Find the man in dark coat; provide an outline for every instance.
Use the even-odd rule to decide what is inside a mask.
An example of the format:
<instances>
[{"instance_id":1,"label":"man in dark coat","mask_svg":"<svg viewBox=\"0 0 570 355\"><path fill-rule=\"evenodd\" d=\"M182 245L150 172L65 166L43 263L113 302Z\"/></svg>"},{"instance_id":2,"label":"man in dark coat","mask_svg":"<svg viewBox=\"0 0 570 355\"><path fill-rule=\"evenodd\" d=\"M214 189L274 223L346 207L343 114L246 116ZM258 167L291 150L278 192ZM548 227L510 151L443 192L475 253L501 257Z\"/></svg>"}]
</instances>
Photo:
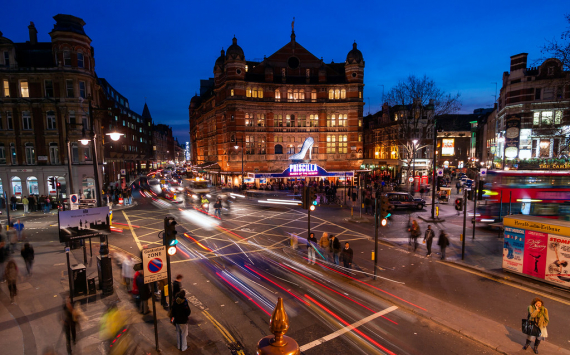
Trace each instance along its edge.
<instances>
[{"instance_id":1,"label":"man in dark coat","mask_svg":"<svg viewBox=\"0 0 570 355\"><path fill-rule=\"evenodd\" d=\"M185 291L183 290L176 295L176 299L173 303L170 316L172 323L176 325L177 339L177 348L182 351L187 350L188 322L189 317L191 312L188 302L185 297Z\"/></svg>"},{"instance_id":2,"label":"man in dark coat","mask_svg":"<svg viewBox=\"0 0 570 355\"><path fill-rule=\"evenodd\" d=\"M345 268L351 268L353 257L353 251L350 247L348 242L346 242L345 245L344 249L342 250L341 257L342 260Z\"/></svg>"},{"instance_id":3,"label":"man in dark coat","mask_svg":"<svg viewBox=\"0 0 570 355\"><path fill-rule=\"evenodd\" d=\"M431 225L428 225L424 236L424 242L426 243L427 251L427 257L430 257L431 255L431 248L434 236L434 232L431 228Z\"/></svg>"},{"instance_id":4,"label":"man in dark coat","mask_svg":"<svg viewBox=\"0 0 570 355\"><path fill-rule=\"evenodd\" d=\"M183 278L184 277L180 274L179 273L176 277L175 281L174 281L172 286L173 296L176 297L176 296L182 289L181 282Z\"/></svg>"},{"instance_id":5,"label":"man in dark coat","mask_svg":"<svg viewBox=\"0 0 570 355\"><path fill-rule=\"evenodd\" d=\"M152 295L150 287L150 284L145 284L144 281L144 277L142 273L139 273L139 274L136 279L136 282L139 293L140 298L142 307L142 313L145 314L150 313L149 306L149 300Z\"/></svg>"},{"instance_id":6,"label":"man in dark coat","mask_svg":"<svg viewBox=\"0 0 570 355\"><path fill-rule=\"evenodd\" d=\"M333 252L333 259L335 264L339 266L339 255L341 250L341 246L339 241L337 237L335 235L331 235L330 247L332 252Z\"/></svg>"},{"instance_id":7,"label":"man in dark coat","mask_svg":"<svg viewBox=\"0 0 570 355\"><path fill-rule=\"evenodd\" d=\"M438 243L439 247L440 245L442 257L441 255L441 260L444 260L445 258L445 251L447 246L449 246L449 240L446 233L442 230L440 233L438 241Z\"/></svg>"}]
</instances>

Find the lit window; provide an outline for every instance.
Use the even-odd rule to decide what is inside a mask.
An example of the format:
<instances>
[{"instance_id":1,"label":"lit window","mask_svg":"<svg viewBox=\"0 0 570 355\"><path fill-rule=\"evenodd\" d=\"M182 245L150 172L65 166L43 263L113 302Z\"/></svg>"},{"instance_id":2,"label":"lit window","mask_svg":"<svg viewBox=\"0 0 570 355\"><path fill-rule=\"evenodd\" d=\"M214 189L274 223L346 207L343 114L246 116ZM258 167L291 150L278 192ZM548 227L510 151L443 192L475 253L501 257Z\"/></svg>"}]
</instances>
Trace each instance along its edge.
<instances>
[{"instance_id":1,"label":"lit window","mask_svg":"<svg viewBox=\"0 0 570 355\"><path fill-rule=\"evenodd\" d=\"M73 84L73 80L66 80L66 87L67 97L72 98L74 97L74 91Z\"/></svg>"},{"instance_id":2,"label":"lit window","mask_svg":"<svg viewBox=\"0 0 570 355\"><path fill-rule=\"evenodd\" d=\"M342 99L346 99L346 89L342 89L341 91L340 98Z\"/></svg>"},{"instance_id":3,"label":"lit window","mask_svg":"<svg viewBox=\"0 0 570 355\"><path fill-rule=\"evenodd\" d=\"M551 125L552 123L552 118L553 114L552 111L545 111L541 113L542 117L541 124L547 125Z\"/></svg>"},{"instance_id":4,"label":"lit window","mask_svg":"<svg viewBox=\"0 0 570 355\"><path fill-rule=\"evenodd\" d=\"M275 100L276 102L280 102L281 98L281 95L280 90L276 89L278 90L275 90Z\"/></svg>"},{"instance_id":5,"label":"lit window","mask_svg":"<svg viewBox=\"0 0 570 355\"><path fill-rule=\"evenodd\" d=\"M317 92L314 88L311 92L311 100L312 102L316 102L317 100Z\"/></svg>"},{"instance_id":6,"label":"lit window","mask_svg":"<svg viewBox=\"0 0 570 355\"><path fill-rule=\"evenodd\" d=\"M265 115L263 114L259 114L258 112L257 117L257 126L260 127L264 127L265 125Z\"/></svg>"},{"instance_id":7,"label":"lit window","mask_svg":"<svg viewBox=\"0 0 570 355\"><path fill-rule=\"evenodd\" d=\"M22 114L22 129L25 130L30 130L32 129L32 125L30 111L23 111Z\"/></svg>"},{"instance_id":8,"label":"lit window","mask_svg":"<svg viewBox=\"0 0 570 355\"><path fill-rule=\"evenodd\" d=\"M334 99L334 93L333 89L329 89L329 98L330 100Z\"/></svg>"},{"instance_id":9,"label":"lit window","mask_svg":"<svg viewBox=\"0 0 570 355\"><path fill-rule=\"evenodd\" d=\"M274 126L277 127L283 127L283 120L282 115L275 115L274 118Z\"/></svg>"},{"instance_id":10,"label":"lit window","mask_svg":"<svg viewBox=\"0 0 570 355\"><path fill-rule=\"evenodd\" d=\"M334 114L328 114L327 117L327 127L336 127L336 115Z\"/></svg>"},{"instance_id":11,"label":"lit window","mask_svg":"<svg viewBox=\"0 0 570 355\"><path fill-rule=\"evenodd\" d=\"M252 97L252 91L251 87L247 87L246 90L246 97Z\"/></svg>"},{"instance_id":12,"label":"lit window","mask_svg":"<svg viewBox=\"0 0 570 355\"><path fill-rule=\"evenodd\" d=\"M26 80L21 80L20 83L21 97L26 98L30 97L29 96L29 90L28 81Z\"/></svg>"},{"instance_id":13,"label":"lit window","mask_svg":"<svg viewBox=\"0 0 570 355\"><path fill-rule=\"evenodd\" d=\"M309 116L310 118L310 126L313 127L318 127L318 116L317 114L313 114Z\"/></svg>"},{"instance_id":14,"label":"lit window","mask_svg":"<svg viewBox=\"0 0 570 355\"><path fill-rule=\"evenodd\" d=\"M359 91L359 99L362 99L362 91Z\"/></svg>"},{"instance_id":15,"label":"lit window","mask_svg":"<svg viewBox=\"0 0 570 355\"><path fill-rule=\"evenodd\" d=\"M338 126L341 127L346 127L347 125L347 114L339 114L338 117Z\"/></svg>"},{"instance_id":16,"label":"lit window","mask_svg":"<svg viewBox=\"0 0 570 355\"><path fill-rule=\"evenodd\" d=\"M264 154L266 153L265 149L266 151L265 137L258 137L257 142L257 154Z\"/></svg>"},{"instance_id":17,"label":"lit window","mask_svg":"<svg viewBox=\"0 0 570 355\"><path fill-rule=\"evenodd\" d=\"M293 101L294 99L293 93L292 89L288 89L287 92L287 97L288 101Z\"/></svg>"},{"instance_id":18,"label":"lit window","mask_svg":"<svg viewBox=\"0 0 570 355\"><path fill-rule=\"evenodd\" d=\"M338 89L336 89L334 93L334 99L336 100L340 99L340 90Z\"/></svg>"},{"instance_id":19,"label":"lit window","mask_svg":"<svg viewBox=\"0 0 570 355\"><path fill-rule=\"evenodd\" d=\"M83 68L84 66L84 58L83 53L77 53L77 65L79 68Z\"/></svg>"},{"instance_id":20,"label":"lit window","mask_svg":"<svg viewBox=\"0 0 570 355\"><path fill-rule=\"evenodd\" d=\"M358 134L358 142L362 142L362 134Z\"/></svg>"},{"instance_id":21,"label":"lit window","mask_svg":"<svg viewBox=\"0 0 570 355\"><path fill-rule=\"evenodd\" d=\"M231 89L230 92L230 96L234 96L234 89Z\"/></svg>"},{"instance_id":22,"label":"lit window","mask_svg":"<svg viewBox=\"0 0 570 355\"><path fill-rule=\"evenodd\" d=\"M246 154L255 154L254 137L255 136L246 136L245 139L245 146Z\"/></svg>"},{"instance_id":23,"label":"lit window","mask_svg":"<svg viewBox=\"0 0 570 355\"><path fill-rule=\"evenodd\" d=\"M248 65L246 65L245 68L245 72L248 72Z\"/></svg>"},{"instance_id":24,"label":"lit window","mask_svg":"<svg viewBox=\"0 0 570 355\"><path fill-rule=\"evenodd\" d=\"M258 89L257 87L258 94L258 98L263 98L263 90L260 86Z\"/></svg>"},{"instance_id":25,"label":"lit window","mask_svg":"<svg viewBox=\"0 0 570 355\"><path fill-rule=\"evenodd\" d=\"M336 138L338 138L334 135L327 135L327 153L330 154L336 153Z\"/></svg>"},{"instance_id":26,"label":"lit window","mask_svg":"<svg viewBox=\"0 0 570 355\"><path fill-rule=\"evenodd\" d=\"M252 127L253 125L253 115L249 113L245 113L245 126L248 127Z\"/></svg>"},{"instance_id":27,"label":"lit window","mask_svg":"<svg viewBox=\"0 0 570 355\"><path fill-rule=\"evenodd\" d=\"M555 112L555 116L554 123L557 124L561 124L562 116L562 111L557 111Z\"/></svg>"},{"instance_id":28,"label":"lit window","mask_svg":"<svg viewBox=\"0 0 570 355\"><path fill-rule=\"evenodd\" d=\"M71 66L71 53L69 51L65 51L63 52L64 66Z\"/></svg>"},{"instance_id":29,"label":"lit window","mask_svg":"<svg viewBox=\"0 0 570 355\"><path fill-rule=\"evenodd\" d=\"M5 79L3 81L3 89L4 97L8 97L10 96L9 85L9 81Z\"/></svg>"},{"instance_id":30,"label":"lit window","mask_svg":"<svg viewBox=\"0 0 570 355\"><path fill-rule=\"evenodd\" d=\"M533 125L535 126L539 126L540 124L540 112L534 112L533 119Z\"/></svg>"},{"instance_id":31,"label":"lit window","mask_svg":"<svg viewBox=\"0 0 570 355\"><path fill-rule=\"evenodd\" d=\"M47 130L54 130L57 128L56 123L56 119L55 112L53 111L47 111L46 115L47 125Z\"/></svg>"},{"instance_id":32,"label":"lit window","mask_svg":"<svg viewBox=\"0 0 570 355\"><path fill-rule=\"evenodd\" d=\"M286 127L291 127L291 115L286 115L285 124Z\"/></svg>"}]
</instances>

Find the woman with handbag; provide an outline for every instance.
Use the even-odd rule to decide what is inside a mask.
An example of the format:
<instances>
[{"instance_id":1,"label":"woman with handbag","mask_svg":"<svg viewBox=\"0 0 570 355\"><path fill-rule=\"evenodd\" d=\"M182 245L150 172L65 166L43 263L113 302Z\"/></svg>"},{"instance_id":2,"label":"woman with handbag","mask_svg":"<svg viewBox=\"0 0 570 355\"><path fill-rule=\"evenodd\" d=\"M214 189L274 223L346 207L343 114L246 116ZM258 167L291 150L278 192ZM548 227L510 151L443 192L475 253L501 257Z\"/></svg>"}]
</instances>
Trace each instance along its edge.
<instances>
[{"instance_id":1,"label":"woman with handbag","mask_svg":"<svg viewBox=\"0 0 570 355\"><path fill-rule=\"evenodd\" d=\"M533 350L535 354L538 354L538 347L541 341L545 339L548 336L546 328L549 322L549 318L548 311L544 306L542 301L538 298L534 298L531 303L528 307L528 320L538 327L540 330L540 334L537 336L527 334L527 338L525 346L524 345L523 350L525 350L529 347L534 337L534 342L535 341Z\"/></svg>"}]
</instances>

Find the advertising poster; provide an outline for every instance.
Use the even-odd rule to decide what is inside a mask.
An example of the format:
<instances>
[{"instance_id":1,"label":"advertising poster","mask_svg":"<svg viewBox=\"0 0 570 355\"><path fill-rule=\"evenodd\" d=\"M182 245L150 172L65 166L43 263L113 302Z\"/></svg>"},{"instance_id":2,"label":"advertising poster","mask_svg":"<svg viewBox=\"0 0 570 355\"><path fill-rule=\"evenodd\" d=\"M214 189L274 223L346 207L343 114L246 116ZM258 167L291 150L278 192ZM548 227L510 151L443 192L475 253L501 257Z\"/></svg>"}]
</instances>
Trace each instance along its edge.
<instances>
[{"instance_id":1,"label":"advertising poster","mask_svg":"<svg viewBox=\"0 0 570 355\"><path fill-rule=\"evenodd\" d=\"M516 116L508 116L505 123L507 128L505 136L505 154L507 158L516 158L518 154L519 144L519 139L521 123L521 118Z\"/></svg>"},{"instance_id":2,"label":"advertising poster","mask_svg":"<svg viewBox=\"0 0 570 355\"><path fill-rule=\"evenodd\" d=\"M570 288L570 238L549 234L548 237L548 243L546 263L547 268L546 269L545 280L558 284L563 287Z\"/></svg>"},{"instance_id":3,"label":"advertising poster","mask_svg":"<svg viewBox=\"0 0 570 355\"><path fill-rule=\"evenodd\" d=\"M442 156L454 156L454 139L452 138L446 138L442 139Z\"/></svg>"},{"instance_id":4,"label":"advertising poster","mask_svg":"<svg viewBox=\"0 0 570 355\"><path fill-rule=\"evenodd\" d=\"M525 245L523 261L523 273L538 278L544 279L546 266L546 258L547 250L548 234L529 230L525 230Z\"/></svg>"},{"instance_id":5,"label":"advertising poster","mask_svg":"<svg viewBox=\"0 0 570 355\"><path fill-rule=\"evenodd\" d=\"M80 239L99 235L105 233L110 233L109 212L109 206L95 208L60 211L58 215L59 223L59 239L61 243L74 239Z\"/></svg>"},{"instance_id":6,"label":"advertising poster","mask_svg":"<svg viewBox=\"0 0 570 355\"><path fill-rule=\"evenodd\" d=\"M509 227L505 227L503 253L503 268L514 272L523 273L523 264L525 240L525 230Z\"/></svg>"}]
</instances>

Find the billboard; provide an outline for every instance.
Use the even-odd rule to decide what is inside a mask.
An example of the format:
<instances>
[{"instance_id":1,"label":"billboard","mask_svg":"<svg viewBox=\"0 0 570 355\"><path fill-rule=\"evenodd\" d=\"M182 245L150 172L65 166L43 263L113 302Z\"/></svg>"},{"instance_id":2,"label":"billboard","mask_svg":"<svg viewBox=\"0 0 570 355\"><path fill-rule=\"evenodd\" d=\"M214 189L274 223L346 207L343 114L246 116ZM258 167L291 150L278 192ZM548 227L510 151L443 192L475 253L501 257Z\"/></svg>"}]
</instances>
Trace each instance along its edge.
<instances>
[{"instance_id":1,"label":"billboard","mask_svg":"<svg viewBox=\"0 0 570 355\"><path fill-rule=\"evenodd\" d=\"M508 158L515 158L518 156L519 144L519 139L521 123L521 118L516 116L508 116L505 122L506 127L505 142L505 156Z\"/></svg>"},{"instance_id":2,"label":"billboard","mask_svg":"<svg viewBox=\"0 0 570 355\"><path fill-rule=\"evenodd\" d=\"M452 138L446 138L442 139L442 156L454 156L454 139Z\"/></svg>"},{"instance_id":3,"label":"billboard","mask_svg":"<svg viewBox=\"0 0 570 355\"><path fill-rule=\"evenodd\" d=\"M95 208L60 211L58 215L59 233L59 238L60 242L67 242L74 239L81 239L96 236L107 233L110 233L109 212L109 206Z\"/></svg>"}]
</instances>

